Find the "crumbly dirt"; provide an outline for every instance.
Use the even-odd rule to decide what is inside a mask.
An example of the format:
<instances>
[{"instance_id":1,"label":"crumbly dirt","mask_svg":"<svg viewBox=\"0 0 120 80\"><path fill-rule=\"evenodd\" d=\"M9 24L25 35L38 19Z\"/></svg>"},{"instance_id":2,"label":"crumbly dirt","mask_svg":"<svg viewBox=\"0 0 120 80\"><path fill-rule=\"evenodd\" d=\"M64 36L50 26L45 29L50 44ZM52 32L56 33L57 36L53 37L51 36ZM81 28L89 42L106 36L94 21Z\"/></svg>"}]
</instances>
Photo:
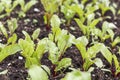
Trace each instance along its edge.
<instances>
[{"instance_id":1,"label":"crumbly dirt","mask_svg":"<svg viewBox=\"0 0 120 80\"><path fill-rule=\"evenodd\" d=\"M31 35L35 29L40 28L41 30L39 37L39 39L46 38L51 31L46 29L46 24L45 26L43 18L44 12L45 12L43 7L40 2L34 6L27 12L26 17L19 19L18 22L19 27L18 28L15 32L18 36L18 38L24 38L24 35L22 34L22 30L24 30L28 32ZM5 75L0 75L0 80L27 80L28 75L27 70L25 67L25 61L24 57L22 57L20 53L19 53L9 56L0 63L0 71L8 70L7 74ZM64 57L71 58L72 60L72 66L69 67L71 67L82 70L83 61L79 51L73 44L71 47L67 49L65 53L62 57L63 59ZM95 67L94 71L91 72L92 80L119 80L120 78L120 76L116 77L115 77L109 72L104 71L100 68L98 68L94 65L91 65ZM50 53L45 53L43 57L40 62L42 62L40 63L49 67L51 71L51 75L49 75L49 79L52 80L59 80L64 77L66 73L72 71L68 69L64 70L63 69L63 73L58 72L56 76L53 76L52 71L53 73L53 65L49 59L48 58L48 54ZM61 25L61 28L67 30L77 38L83 35L80 29L73 19L70 24L71 27L65 26L66 25ZM111 19L104 19L109 22L115 23L115 25L119 28L116 30L114 30L116 36L120 36L120 15L113 16L113 13L111 11L107 11L104 16L106 16L108 15L112 17ZM110 65L103 56L102 56L100 52L96 57L101 58L101 59L105 65L105 68L108 69L113 69L114 71L114 67L111 67ZM11 18L18 18L18 15L14 12L13 13L12 11L11 16L3 18L5 19L0 19L0 21L4 22L5 25L6 20L10 19ZM7 41L7 40L1 33L0 35L0 43L6 43ZM120 55L116 53L118 49L116 47L112 49L112 51L119 59L120 62ZM118 8L116 9L117 11L120 7L120 1L118 0L114 0L115 3L118 4ZM105 45L109 46L111 45L107 45L111 42L110 41L109 39L105 41ZM102 21L101 23L100 21L97 25L98 28L101 28ZM35 8L36 8L40 10L39 12L35 12L34 9ZM19 10L19 6L14 10L15 11ZM39 21L35 23L32 22L35 20ZM60 17L64 17L63 15L59 15ZM73 27L74 27L74 30L70 28ZM25 1L30 1L28 0L27 0ZM27 21L28 19L28 23ZM120 45L119 43L118 45ZM90 46L89 44L88 46Z\"/></svg>"}]
</instances>

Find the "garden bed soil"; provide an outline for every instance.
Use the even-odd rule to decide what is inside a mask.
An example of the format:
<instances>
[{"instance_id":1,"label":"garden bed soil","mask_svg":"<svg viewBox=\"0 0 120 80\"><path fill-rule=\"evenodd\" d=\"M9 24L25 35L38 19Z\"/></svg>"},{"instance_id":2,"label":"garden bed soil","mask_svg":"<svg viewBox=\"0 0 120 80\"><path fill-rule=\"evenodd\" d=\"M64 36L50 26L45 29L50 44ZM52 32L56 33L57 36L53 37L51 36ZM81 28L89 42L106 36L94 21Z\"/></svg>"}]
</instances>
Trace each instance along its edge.
<instances>
[{"instance_id":1,"label":"garden bed soil","mask_svg":"<svg viewBox=\"0 0 120 80\"><path fill-rule=\"evenodd\" d=\"M28 32L31 35L35 29L40 28L41 30L39 37L39 39L46 38L51 31L46 29L46 24L45 26L43 18L44 12L44 11L43 7L40 2L39 2L28 11L26 17L20 19L18 22L19 27L18 28L15 32L18 36L18 38L24 38L24 35L22 34L22 30L24 30ZM20 53L19 53L9 56L0 63L0 71L8 70L7 74L3 75L0 75L0 80L26 80L28 76L27 69L23 66L25 66L25 61L24 57L21 56ZM82 58L80 54L78 49L73 45L69 48L68 48L64 55L61 57L67 57L72 59L72 67L78 69L82 69ZM120 78L120 76L116 78L114 78L112 74L104 71L99 68L95 67L94 71L92 71L91 76L92 76L92 80L119 80ZM62 29L66 29L67 30L77 38L83 35L79 28L75 22L76 21L72 20L71 25L72 26L73 26L75 30L71 30L71 28L63 25L61 27ZM118 28L118 30L115 30L116 35L119 36L120 34L120 28L119 30L120 25L120 15L117 15L118 17L114 19L114 17L110 11L109 11L104 15L109 15L113 18L111 19L106 20L113 23L115 23ZM41 61L42 64L48 66L52 72L53 67L52 63L51 62L48 58L48 53L45 53ZM69 71L71 70L67 69L62 73L58 72L56 78L55 76L54 78L52 73L51 74L49 77L50 80L59 80L64 77L67 72L71 72ZM106 66L104 66L108 69L110 69L110 65L109 64L103 56L102 56L100 52L97 56L97 57L101 58L103 62ZM6 20L14 17L17 18L17 14L13 12L10 17L5 17L4 19L0 19L0 21L4 22L5 25ZM5 37L1 34L0 35L0 41L1 43L5 43L7 42ZM117 49L118 48L114 48L112 52L116 54L119 59L120 59L120 55L119 55L115 53ZM105 44L108 45L110 43L109 40L106 40ZM114 0L118 5L120 4L119 0ZM39 9L39 12L35 12L34 10L35 8ZM33 21L36 19L38 21L37 23L33 23ZM98 22L100 23L96 26L100 27L102 22ZM27 22L26 22L24 21L28 19L31 21ZM14 11L19 10L19 6L18 9L14 9L16 10ZM120 7L119 5L118 9ZM25 0L28 1L30 0ZM94 64L93 66L95 66Z\"/></svg>"}]
</instances>

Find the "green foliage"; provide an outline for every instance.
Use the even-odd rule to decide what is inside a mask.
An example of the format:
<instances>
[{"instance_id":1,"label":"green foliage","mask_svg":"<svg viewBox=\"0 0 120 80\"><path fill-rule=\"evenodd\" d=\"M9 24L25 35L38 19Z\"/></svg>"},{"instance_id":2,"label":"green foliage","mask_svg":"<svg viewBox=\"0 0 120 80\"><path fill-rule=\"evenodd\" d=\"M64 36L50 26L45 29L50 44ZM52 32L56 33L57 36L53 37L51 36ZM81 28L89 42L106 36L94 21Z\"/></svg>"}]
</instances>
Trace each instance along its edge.
<instances>
[{"instance_id":1,"label":"green foliage","mask_svg":"<svg viewBox=\"0 0 120 80\"><path fill-rule=\"evenodd\" d=\"M50 75L50 71L48 67L47 66L43 66L43 64L41 67L36 65L31 66L28 71L28 72L30 76L31 77L27 80L49 80L48 75L49 73ZM48 73L48 74L47 75L47 73Z\"/></svg>"},{"instance_id":2,"label":"green foliage","mask_svg":"<svg viewBox=\"0 0 120 80\"><path fill-rule=\"evenodd\" d=\"M33 32L32 37L33 40L37 39L40 33L40 29L39 28L37 29Z\"/></svg>"},{"instance_id":3,"label":"green foliage","mask_svg":"<svg viewBox=\"0 0 120 80\"><path fill-rule=\"evenodd\" d=\"M63 32L65 31L61 31L61 33L57 36L54 37L55 41L54 39L55 42L51 41L51 39L48 43L49 49L49 58L52 62L52 63L62 67L62 68L65 67L66 67L72 64L70 62L71 60L67 59L63 59L65 58L61 59L65 61L63 62L68 62L68 64L61 64L62 61L58 61L60 60L62 55L63 55L67 48L71 46L71 44L72 44L70 39L71 39L72 36L70 35L66 35L68 34ZM58 69L60 68L56 69L56 70L60 70ZM52 33L51 36L53 37Z\"/></svg>"},{"instance_id":4,"label":"green foliage","mask_svg":"<svg viewBox=\"0 0 120 80\"><path fill-rule=\"evenodd\" d=\"M69 0L69 3L68 0L67 0L63 2L63 5L61 5L61 12L64 13L65 18L67 21L67 25L69 26L72 18L73 18L75 14L75 10L74 12L72 8L74 8L76 4L69 5L73 2L73 0Z\"/></svg>"},{"instance_id":5,"label":"green foliage","mask_svg":"<svg viewBox=\"0 0 120 80\"><path fill-rule=\"evenodd\" d=\"M112 45L111 43L112 47L115 47L119 42L120 44L120 37L116 37L112 43Z\"/></svg>"},{"instance_id":6,"label":"green foliage","mask_svg":"<svg viewBox=\"0 0 120 80\"><path fill-rule=\"evenodd\" d=\"M61 21L57 15L53 15L51 18L50 22L52 27L60 27Z\"/></svg>"},{"instance_id":7,"label":"green foliage","mask_svg":"<svg viewBox=\"0 0 120 80\"><path fill-rule=\"evenodd\" d=\"M17 20L18 19L13 18L12 19L7 21L8 26L7 24L7 26L10 32L10 34L11 36L18 27ZM2 22L0 22L0 30L7 39L8 37L8 32L4 25L3 26Z\"/></svg>"},{"instance_id":8,"label":"green foliage","mask_svg":"<svg viewBox=\"0 0 120 80\"><path fill-rule=\"evenodd\" d=\"M6 29L2 23L0 21L0 30L6 38L8 38L8 34Z\"/></svg>"},{"instance_id":9,"label":"green foliage","mask_svg":"<svg viewBox=\"0 0 120 80\"><path fill-rule=\"evenodd\" d=\"M120 73L120 69L119 62L116 56L117 55L113 55L113 59L115 66L116 72L115 70L115 75L118 75L116 74Z\"/></svg>"},{"instance_id":10,"label":"green foliage","mask_svg":"<svg viewBox=\"0 0 120 80\"><path fill-rule=\"evenodd\" d=\"M100 47L101 51L102 54L111 65L112 63L112 54L109 50L104 44L100 44L99 49ZM109 57L108 58L108 56L109 56Z\"/></svg>"},{"instance_id":11,"label":"green foliage","mask_svg":"<svg viewBox=\"0 0 120 80\"><path fill-rule=\"evenodd\" d=\"M10 55L14 54L21 50L20 46L17 44L13 44L11 45L3 46L5 47L1 49L0 52L0 62L4 60L4 59Z\"/></svg>"},{"instance_id":12,"label":"green foliage","mask_svg":"<svg viewBox=\"0 0 120 80\"><path fill-rule=\"evenodd\" d=\"M8 39L7 44L11 44L9 43L14 44L15 44L17 40L17 35L15 33Z\"/></svg>"},{"instance_id":13,"label":"green foliage","mask_svg":"<svg viewBox=\"0 0 120 80\"><path fill-rule=\"evenodd\" d=\"M89 72L82 72L78 70L75 69L71 72L67 73L65 77L61 79L64 80L74 80L72 79L77 80L91 80L91 76Z\"/></svg>"},{"instance_id":14,"label":"green foliage","mask_svg":"<svg viewBox=\"0 0 120 80\"><path fill-rule=\"evenodd\" d=\"M97 24L101 19L102 18L94 19L94 20L89 23L91 24L85 25L83 24L85 23L81 23L83 22L79 19L75 18L76 23L77 23L84 35L85 35L89 38L91 34L96 34L92 31L95 31L93 30L97 28L95 27Z\"/></svg>"},{"instance_id":15,"label":"green foliage","mask_svg":"<svg viewBox=\"0 0 120 80\"><path fill-rule=\"evenodd\" d=\"M46 50L46 40L48 39L43 39L38 42L37 47L35 47L35 45L33 41L31 39L28 33L24 31L23 32L24 36L25 34L25 40L23 39L19 39L18 43L20 46L22 50L22 53L21 53L26 59L25 67L29 68L30 66L35 65L41 65L39 61L42 57Z\"/></svg>"},{"instance_id":16,"label":"green foliage","mask_svg":"<svg viewBox=\"0 0 120 80\"><path fill-rule=\"evenodd\" d=\"M60 69L65 68L71 65L71 59L67 58L63 58L62 60L62 56L66 50L68 48L72 45L73 41L74 38L75 40L75 37L71 34L67 34L69 33L65 30L61 30L59 27L61 22L60 21L60 20L57 15L53 15L53 17L51 19L52 33L49 34L48 46L49 54L49 58L54 65L56 65L55 71L62 70Z\"/></svg>"},{"instance_id":17,"label":"green foliage","mask_svg":"<svg viewBox=\"0 0 120 80\"><path fill-rule=\"evenodd\" d=\"M46 25L47 23L47 27L51 26L50 25L50 22L52 15L58 11L59 9L59 5L60 7L61 1L59 0L40 0L42 4L43 5L46 12L44 16L44 21Z\"/></svg>"},{"instance_id":18,"label":"green foliage","mask_svg":"<svg viewBox=\"0 0 120 80\"><path fill-rule=\"evenodd\" d=\"M10 14L13 10L18 4L17 1L13 1L13 2L12 4L12 0L7 1L5 0L1 0L0 4L1 8L0 9L0 13L1 13L5 10L6 13L1 15L0 14L0 18L2 18L6 16L10 16Z\"/></svg>"},{"instance_id":19,"label":"green foliage","mask_svg":"<svg viewBox=\"0 0 120 80\"><path fill-rule=\"evenodd\" d=\"M19 17L25 17L27 15L25 13L34 5L38 2L35 0L31 0L28 2L26 4L24 0L18 0L16 1L20 4L21 8L21 12L19 12Z\"/></svg>"},{"instance_id":20,"label":"green foliage","mask_svg":"<svg viewBox=\"0 0 120 80\"><path fill-rule=\"evenodd\" d=\"M87 49L86 47L88 43L88 39L84 36L83 36L81 37L80 37L75 40L75 44L76 46L79 50L82 56L83 62L83 69L86 71L89 69L92 64L101 62L101 61L95 58L97 53L101 51L101 47L100 49L101 44L99 43L97 43ZM101 65L96 65L99 67L103 66L100 64ZM94 58L96 59L91 59Z\"/></svg>"},{"instance_id":21,"label":"green foliage","mask_svg":"<svg viewBox=\"0 0 120 80\"><path fill-rule=\"evenodd\" d=\"M60 0L40 0L43 5L46 12L52 14L58 11L58 8L60 4Z\"/></svg>"},{"instance_id":22,"label":"green foliage","mask_svg":"<svg viewBox=\"0 0 120 80\"><path fill-rule=\"evenodd\" d=\"M8 28L10 32L10 34L13 34L16 29L18 28L17 19L15 18L10 19L12 20L7 20Z\"/></svg>"},{"instance_id":23,"label":"green foliage","mask_svg":"<svg viewBox=\"0 0 120 80\"><path fill-rule=\"evenodd\" d=\"M71 65L71 59L69 58L64 58L60 61L59 61L57 66L55 70L56 71L58 71L62 69L62 68L66 68Z\"/></svg>"},{"instance_id":24,"label":"green foliage","mask_svg":"<svg viewBox=\"0 0 120 80\"><path fill-rule=\"evenodd\" d=\"M58 60L59 57L60 59L61 54L62 56L68 47L69 48L72 44L72 40L74 39L74 36L70 34L68 34L66 30L60 30L60 28L57 29L55 26L56 29L53 28L52 30L54 30L53 33L54 34L49 34L49 39L53 40L51 42L50 40L48 44L50 48L49 52L50 50L50 56L53 56L54 53L54 56L58 57L56 58L55 59L56 60ZM50 61L51 59L54 64L54 58L53 60L51 57Z\"/></svg>"}]
</instances>

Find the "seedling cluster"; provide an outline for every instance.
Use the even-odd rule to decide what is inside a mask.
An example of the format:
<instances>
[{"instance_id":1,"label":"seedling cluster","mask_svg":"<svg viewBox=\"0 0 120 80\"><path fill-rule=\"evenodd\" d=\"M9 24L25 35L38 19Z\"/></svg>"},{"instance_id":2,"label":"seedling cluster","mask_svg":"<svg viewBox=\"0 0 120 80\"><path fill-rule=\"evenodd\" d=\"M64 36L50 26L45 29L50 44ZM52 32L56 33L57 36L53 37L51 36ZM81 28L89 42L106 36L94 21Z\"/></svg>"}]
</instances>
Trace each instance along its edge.
<instances>
[{"instance_id":1,"label":"seedling cluster","mask_svg":"<svg viewBox=\"0 0 120 80\"><path fill-rule=\"evenodd\" d=\"M119 47L120 40L120 36L117 35L116 31L120 32L119 31L118 25L117 27L114 22L108 21L114 19L118 18L116 16L120 15L120 10L116 11L118 7L117 3L113 3L109 0L91 0L93 1L85 0L30 0L29 1L25 0L1 0L0 3L0 35L4 36L5 42L1 41L0 42L0 62L2 62L11 55L19 53L25 60L25 66L23 66L27 69L28 75L26 79L29 80L54 80L59 74L63 74L63 77L59 80L92 80L92 72L97 68L101 69L103 72L111 74L114 79L117 80L120 76L120 65L119 67L120 62L118 58L120 58L120 57L116 55L120 55L120 45ZM40 38L39 36L41 35L42 30L39 26L31 33L28 32L24 30L21 30L23 37L19 38L17 31L20 25L19 26L19 21L27 17L29 10L31 10L35 5L39 5L41 4L44 9L42 16L46 28L45 32L49 32L47 36L48 37L44 37ZM73 45L79 52L77 53L73 52L72 54L77 54L81 55L81 66L80 66L76 68L73 64L73 59L69 57L65 57L65 52L66 54L68 49L69 51ZM48 54L47 58L51 63L52 67L45 65L43 65L41 61L45 54ZM81 35L81 36L77 37L68 30L72 28L71 27L73 28L73 33L76 29L77 26L80 31ZM113 16L109 15L106 16L107 12L111 12ZM7 20L3 23L2 19L6 18ZM10 17L13 15L17 15L17 17ZM37 24L40 24L40 21L36 21ZM103 58L97 55L102 54ZM105 65L105 60L109 64ZM114 49L118 49L115 53ZM1 74L5 71L1 72L0 71ZM74 21L74 25L72 24ZM105 42L109 41L109 43ZM7 74L7 72L4 73Z\"/></svg>"}]
</instances>

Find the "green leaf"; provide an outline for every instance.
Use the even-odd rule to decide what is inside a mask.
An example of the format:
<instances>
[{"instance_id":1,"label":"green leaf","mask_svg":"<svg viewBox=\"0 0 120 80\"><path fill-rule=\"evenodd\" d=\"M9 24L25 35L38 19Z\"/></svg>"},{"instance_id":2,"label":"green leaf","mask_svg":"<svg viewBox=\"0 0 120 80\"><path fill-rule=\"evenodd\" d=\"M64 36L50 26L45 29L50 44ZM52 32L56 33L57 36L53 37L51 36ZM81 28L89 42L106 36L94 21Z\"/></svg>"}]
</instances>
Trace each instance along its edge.
<instances>
[{"instance_id":1,"label":"green leaf","mask_svg":"<svg viewBox=\"0 0 120 80\"><path fill-rule=\"evenodd\" d=\"M29 42L32 42L31 38L27 32L26 31L22 31L22 32L25 36L25 40Z\"/></svg>"},{"instance_id":2,"label":"green leaf","mask_svg":"<svg viewBox=\"0 0 120 80\"><path fill-rule=\"evenodd\" d=\"M25 5L25 1L23 0L16 0L18 1L20 5L22 10L23 10Z\"/></svg>"},{"instance_id":3,"label":"green leaf","mask_svg":"<svg viewBox=\"0 0 120 80\"><path fill-rule=\"evenodd\" d=\"M60 52L65 51L68 47L67 43L70 43L68 42L69 38L69 35L65 35L61 36L61 40L60 37L57 44L60 51Z\"/></svg>"},{"instance_id":4,"label":"green leaf","mask_svg":"<svg viewBox=\"0 0 120 80\"><path fill-rule=\"evenodd\" d=\"M6 45L1 43L0 44L0 53L1 51Z\"/></svg>"},{"instance_id":5,"label":"green leaf","mask_svg":"<svg viewBox=\"0 0 120 80\"><path fill-rule=\"evenodd\" d=\"M4 7L2 3L0 3L0 13L2 13L4 9Z\"/></svg>"},{"instance_id":6,"label":"green leaf","mask_svg":"<svg viewBox=\"0 0 120 80\"><path fill-rule=\"evenodd\" d=\"M10 55L14 54L22 49L20 47L18 44L13 44L11 45L6 46L1 50L0 55L0 62L4 59Z\"/></svg>"},{"instance_id":7,"label":"green leaf","mask_svg":"<svg viewBox=\"0 0 120 80\"><path fill-rule=\"evenodd\" d=\"M67 73L67 75L63 78L60 80L74 80L72 79L77 80L91 80L91 74L88 72L82 72L78 70L74 70L74 71Z\"/></svg>"},{"instance_id":8,"label":"green leaf","mask_svg":"<svg viewBox=\"0 0 120 80\"><path fill-rule=\"evenodd\" d=\"M84 63L83 66L84 70L87 71L88 71L88 70L90 67L94 62L93 60L86 58Z\"/></svg>"},{"instance_id":9,"label":"green leaf","mask_svg":"<svg viewBox=\"0 0 120 80\"><path fill-rule=\"evenodd\" d=\"M97 67L102 68L103 67L103 63L101 59L99 58L95 58L94 60L94 64L95 63Z\"/></svg>"},{"instance_id":10,"label":"green leaf","mask_svg":"<svg viewBox=\"0 0 120 80\"><path fill-rule=\"evenodd\" d=\"M35 57L28 57L30 56L26 57L25 68L29 68L34 65L36 65L40 66L42 64L40 64L38 59Z\"/></svg>"},{"instance_id":11,"label":"green leaf","mask_svg":"<svg viewBox=\"0 0 120 80\"><path fill-rule=\"evenodd\" d=\"M89 27L90 25L90 28L94 28L101 19L102 18L97 18L99 19L95 19L90 23Z\"/></svg>"},{"instance_id":12,"label":"green leaf","mask_svg":"<svg viewBox=\"0 0 120 80\"><path fill-rule=\"evenodd\" d=\"M82 37L77 38L75 42L76 43L81 43L85 46L87 46L88 42L88 38L87 40L86 36L82 36Z\"/></svg>"},{"instance_id":13,"label":"green leaf","mask_svg":"<svg viewBox=\"0 0 120 80\"><path fill-rule=\"evenodd\" d=\"M50 21L51 22L51 26L54 27L60 27L61 22L58 16L57 15L53 15Z\"/></svg>"},{"instance_id":14,"label":"green leaf","mask_svg":"<svg viewBox=\"0 0 120 80\"><path fill-rule=\"evenodd\" d=\"M94 18L96 16L94 15L96 14L92 13L88 15L87 18L87 25L91 25L90 24Z\"/></svg>"},{"instance_id":15,"label":"green leaf","mask_svg":"<svg viewBox=\"0 0 120 80\"><path fill-rule=\"evenodd\" d=\"M80 3L84 4L89 0L82 0L82 2Z\"/></svg>"},{"instance_id":16,"label":"green leaf","mask_svg":"<svg viewBox=\"0 0 120 80\"><path fill-rule=\"evenodd\" d=\"M112 43L112 47L116 46L119 42L120 44L120 37L119 37L115 38L115 39Z\"/></svg>"},{"instance_id":17,"label":"green leaf","mask_svg":"<svg viewBox=\"0 0 120 80\"><path fill-rule=\"evenodd\" d=\"M36 0L32 0L30 1L26 4L25 5L23 9L24 10L22 11L26 13L31 7L37 3L37 1Z\"/></svg>"},{"instance_id":18,"label":"green leaf","mask_svg":"<svg viewBox=\"0 0 120 80\"><path fill-rule=\"evenodd\" d=\"M17 35L15 33L8 39L7 44L11 44L9 43L15 44L17 40Z\"/></svg>"},{"instance_id":19,"label":"green leaf","mask_svg":"<svg viewBox=\"0 0 120 80\"><path fill-rule=\"evenodd\" d=\"M47 73L46 73L46 71L49 73L50 71L49 68L45 66L40 67L40 66L36 66L36 65L31 67L32 67L28 70L28 73L30 75L30 80L49 80ZM45 70L42 69L44 68ZM44 67L42 68L42 67ZM45 71L45 70L47 70Z\"/></svg>"},{"instance_id":20,"label":"green leaf","mask_svg":"<svg viewBox=\"0 0 120 80\"><path fill-rule=\"evenodd\" d=\"M13 18L11 20L7 20L8 27L10 31L10 35L11 34L18 28L17 19Z\"/></svg>"},{"instance_id":21,"label":"green leaf","mask_svg":"<svg viewBox=\"0 0 120 80\"><path fill-rule=\"evenodd\" d=\"M120 68L119 67L119 62L115 54L113 54L113 58L116 69Z\"/></svg>"},{"instance_id":22,"label":"green leaf","mask_svg":"<svg viewBox=\"0 0 120 80\"><path fill-rule=\"evenodd\" d=\"M80 19L81 19L81 22L84 22L84 20L82 20L84 13L83 8L79 5L76 4L72 6L71 9L75 12L73 13L77 13L78 14Z\"/></svg>"},{"instance_id":23,"label":"green leaf","mask_svg":"<svg viewBox=\"0 0 120 80\"><path fill-rule=\"evenodd\" d=\"M8 36L7 31L3 24L0 22L0 31L4 34L7 39Z\"/></svg>"},{"instance_id":24,"label":"green leaf","mask_svg":"<svg viewBox=\"0 0 120 80\"><path fill-rule=\"evenodd\" d=\"M49 55L49 61L50 59L52 63L55 64L59 61L58 60L60 54L58 50L58 48L55 44L55 43L49 40L48 43Z\"/></svg>"},{"instance_id":25,"label":"green leaf","mask_svg":"<svg viewBox=\"0 0 120 80\"><path fill-rule=\"evenodd\" d=\"M27 57L30 56L28 57L32 56L32 55L34 51L34 44L35 43L31 42L21 39L19 39L18 43L20 46L22 50L22 55L25 57Z\"/></svg>"},{"instance_id":26,"label":"green leaf","mask_svg":"<svg viewBox=\"0 0 120 80\"><path fill-rule=\"evenodd\" d=\"M83 60L89 57L88 56L88 55L86 51L86 47L81 43L74 44L76 45L76 46L79 50L82 56Z\"/></svg>"},{"instance_id":27,"label":"green leaf","mask_svg":"<svg viewBox=\"0 0 120 80\"><path fill-rule=\"evenodd\" d=\"M106 31L108 32L110 36L112 41L113 41L114 37L114 35L115 35L113 30L109 29Z\"/></svg>"},{"instance_id":28,"label":"green leaf","mask_svg":"<svg viewBox=\"0 0 120 80\"><path fill-rule=\"evenodd\" d=\"M58 71L64 68L66 68L71 65L71 59L69 58L64 58L59 62L58 63L58 64L56 68L55 67L55 71Z\"/></svg>"},{"instance_id":29,"label":"green leaf","mask_svg":"<svg viewBox=\"0 0 120 80\"><path fill-rule=\"evenodd\" d=\"M19 4L18 0L17 0L13 2L12 10Z\"/></svg>"},{"instance_id":30,"label":"green leaf","mask_svg":"<svg viewBox=\"0 0 120 80\"><path fill-rule=\"evenodd\" d=\"M99 51L100 53L100 47L98 47L102 44L97 43L95 44L89 48L88 48L87 53L87 55L88 53L90 58L94 58Z\"/></svg>"},{"instance_id":31,"label":"green leaf","mask_svg":"<svg viewBox=\"0 0 120 80\"><path fill-rule=\"evenodd\" d=\"M58 11L58 8L61 3L59 2L61 1L55 0L40 0L42 4L44 7L45 11L51 14L52 14Z\"/></svg>"},{"instance_id":32,"label":"green leaf","mask_svg":"<svg viewBox=\"0 0 120 80\"><path fill-rule=\"evenodd\" d=\"M88 58L88 55L86 50L86 46L88 43L88 41L86 37L84 36L77 38L75 42L76 47L78 48L81 54L83 59Z\"/></svg>"},{"instance_id":33,"label":"green leaf","mask_svg":"<svg viewBox=\"0 0 120 80\"><path fill-rule=\"evenodd\" d=\"M62 6L61 7L61 12L63 12L65 16L66 19L69 20L73 18L75 14L75 12L71 9L76 6L72 5L65 5L67 6L64 5Z\"/></svg>"},{"instance_id":34,"label":"green leaf","mask_svg":"<svg viewBox=\"0 0 120 80\"><path fill-rule=\"evenodd\" d=\"M41 40L40 40L37 45L35 52L34 51L33 56L37 58L39 61L41 59L43 55L47 50L47 39L45 38Z\"/></svg>"},{"instance_id":35,"label":"green leaf","mask_svg":"<svg viewBox=\"0 0 120 80\"><path fill-rule=\"evenodd\" d=\"M110 64L112 64L112 54L105 45L101 43L101 45L99 46L101 50L102 55L103 55ZM108 56L109 56L109 57L108 58Z\"/></svg>"},{"instance_id":36,"label":"green leaf","mask_svg":"<svg viewBox=\"0 0 120 80\"><path fill-rule=\"evenodd\" d=\"M40 29L39 28L35 30L32 35L33 40L37 39L40 33Z\"/></svg>"},{"instance_id":37,"label":"green leaf","mask_svg":"<svg viewBox=\"0 0 120 80\"><path fill-rule=\"evenodd\" d=\"M83 33L84 34L88 33L85 31L87 31L87 27L82 23L80 19L75 18L75 20L78 25Z\"/></svg>"}]
</instances>

